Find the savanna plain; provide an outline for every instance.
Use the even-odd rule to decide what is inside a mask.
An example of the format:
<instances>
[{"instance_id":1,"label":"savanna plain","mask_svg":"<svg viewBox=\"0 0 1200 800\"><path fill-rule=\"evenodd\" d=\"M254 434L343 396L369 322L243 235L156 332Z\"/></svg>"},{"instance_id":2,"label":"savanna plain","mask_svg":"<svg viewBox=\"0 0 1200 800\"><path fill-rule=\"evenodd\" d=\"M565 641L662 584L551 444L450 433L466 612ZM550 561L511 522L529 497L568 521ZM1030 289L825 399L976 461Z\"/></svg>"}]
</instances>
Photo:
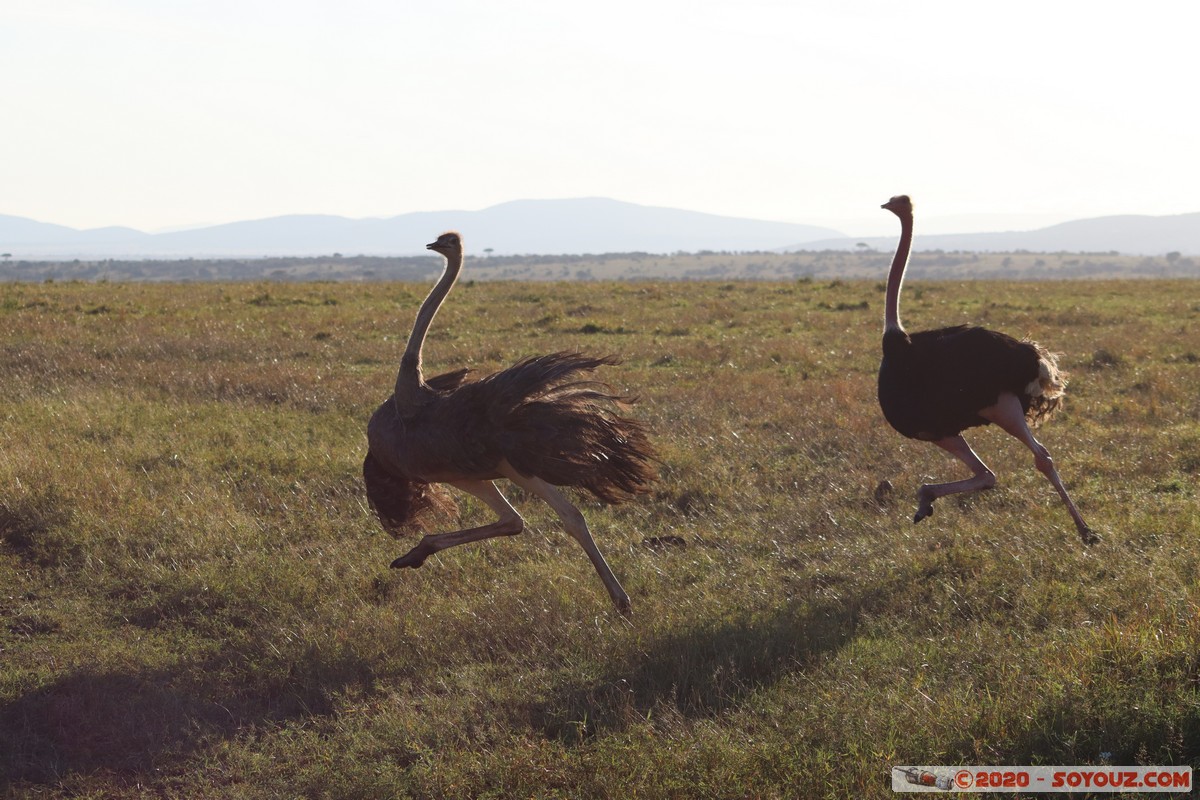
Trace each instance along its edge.
<instances>
[{"instance_id":1,"label":"savanna plain","mask_svg":"<svg viewBox=\"0 0 1200 800\"><path fill-rule=\"evenodd\" d=\"M799 280L764 282L460 283L436 319L425 349L426 370L497 370L526 355L568 348L624 358L599 376L639 401L628 412L651 428L662 476L653 495L615 508L576 498L634 606L629 620L617 615L587 559L544 504L500 483L528 522L524 535L448 550L414 571L387 567L417 541L388 538L367 507L360 474L368 415L390 392L407 330L429 283L13 283L0 285L0 791L14 797L408 797L721 798L890 797L891 767L909 764L1196 764L1200 751L1200 283L1186 280L993 282L909 281L901 310L911 330L972 321L1048 344L1071 376L1066 409L1039 432L1101 544L1086 548L1026 449L994 428L967 437L1000 478L994 491L940 502L933 518L912 524L918 484L967 475L933 446L905 440L886 426L874 398L884 287L877 281ZM486 507L460 497L461 516L443 529L490 522Z\"/></svg>"}]
</instances>

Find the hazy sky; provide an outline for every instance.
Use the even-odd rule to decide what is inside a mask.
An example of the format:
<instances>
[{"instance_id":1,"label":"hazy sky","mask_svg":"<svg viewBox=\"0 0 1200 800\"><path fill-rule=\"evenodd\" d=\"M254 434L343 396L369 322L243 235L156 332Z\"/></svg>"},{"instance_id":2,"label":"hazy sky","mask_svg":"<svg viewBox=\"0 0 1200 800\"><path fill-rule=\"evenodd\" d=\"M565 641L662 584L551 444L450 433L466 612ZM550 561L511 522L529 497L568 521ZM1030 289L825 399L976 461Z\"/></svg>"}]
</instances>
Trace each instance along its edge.
<instances>
[{"instance_id":1,"label":"hazy sky","mask_svg":"<svg viewBox=\"0 0 1200 800\"><path fill-rule=\"evenodd\" d=\"M894 221L877 207L894 193L912 194L930 232L995 228L994 213L1015 228L1112 213L1170 214L1200 211L1200 114L1195 2L1020 0L1002 2L864 0L527 2L523 0L1 0L0 22L0 212L82 228L121 224L147 231L303 212L379 218L420 210L478 209L512 199L598 196L727 215L832 225L849 234L893 233Z\"/></svg>"}]
</instances>

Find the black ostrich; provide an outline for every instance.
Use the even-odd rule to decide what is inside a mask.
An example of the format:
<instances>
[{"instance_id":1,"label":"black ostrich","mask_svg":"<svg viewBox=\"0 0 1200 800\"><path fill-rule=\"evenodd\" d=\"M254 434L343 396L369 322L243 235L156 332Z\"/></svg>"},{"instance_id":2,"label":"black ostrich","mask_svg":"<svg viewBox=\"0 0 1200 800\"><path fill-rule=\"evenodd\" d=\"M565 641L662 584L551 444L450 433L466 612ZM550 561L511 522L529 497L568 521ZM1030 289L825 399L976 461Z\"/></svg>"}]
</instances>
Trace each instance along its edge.
<instances>
[{"instance_id":1,"label":"black ostrich","mask_svg":"<svg viewBox=\"0 0 1200 800\"><path fill-rule=\"evenodd\" d=\"M655 479L654 456L643 425L612 413L610 406L628 401L587 376L598 367L616 363L616 359L561 352L525 359L506 370L469 382L465 368L424 380L420 354L428 327L455 282L464 261L460 234L448 231L426 247L445 256L446 270L419 309L398 373L394 393L374 413L367 428L369 450L362 467L368 500L386 531L395 535L417 526L429 511L453 512L456 504L439 484L445 483L479 498L499 516L497 521L480 527L424 536L416 546L390 566L419 568L429 556L449 547L522 532L524 521L491 481L503 477L549 503L570 535L583 547L620 612L629 613L630 601L595 544L582 514L556 487L575 486L606 502L617 503L647 491Z\"/></svg>"},{"instance_id":2,"label":"black ostrich","mask_svg":"<svg viewBox=\"0 0 1200 800\"><path fill-rule=\"evenodd\" d=\"M1067 381L1057 367L1055 355L1033 342L1017 340L1005 334L974 326L957 326L909 334L901 327L898 308L899 296L911 248L913 232L913 208L909 196L895 196L882 206L901 219L901 235L887 283L882 358L878 380L878 398L885 418L894 429L909 438L932 442L963 462L974 474L970 479L920 486L914 523L932 514L934 500L952 494L992 488L996 475L978 458L961 434L965 429L994 423L1032 450L1037 468L1051 481L1065 504L1085 545L1099 542L1099 537L1086 524L1063 484L1047 449L1035 439L1029 427L1048 419L1061 403Z\"/></svg>"}]
</instances>

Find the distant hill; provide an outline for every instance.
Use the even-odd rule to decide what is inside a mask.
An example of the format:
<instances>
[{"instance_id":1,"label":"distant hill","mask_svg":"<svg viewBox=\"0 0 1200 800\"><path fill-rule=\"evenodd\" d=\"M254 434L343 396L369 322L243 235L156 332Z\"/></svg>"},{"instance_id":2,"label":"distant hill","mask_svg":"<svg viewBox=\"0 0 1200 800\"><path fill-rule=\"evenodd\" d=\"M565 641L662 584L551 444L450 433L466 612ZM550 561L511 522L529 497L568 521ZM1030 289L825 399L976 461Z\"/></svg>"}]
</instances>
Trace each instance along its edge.
<instances>
[{"instance_id":1,"label":"distant hill","mask_svg":"<svg viewBox=\"0 0 1200 800\"><path fill-rule=\"evenodd\" d=\"M894 247L895 237L852 237L828 228L799 224L745 219L667 208L645 206L602 198L517 200L477 211L416 212L389 218L357 219L325 215L294 215L153 234L122 227L81 230L0 214L0 252L10 253L13 259L210 258L349 256L402 256L424 254L424 244L446 229L462 230L471 255L554 255L624 253L779 252L862 249L860 243L881 252ZM965 234L923 235L918 224L915 248L923 251L1119 253L1129 255L1200 254L1200 213L1171 216L1114 216L1073 221L1035 230Z\"/></svg>"},{"instance_id":2,"label":"distant hill","mask_svg":"<svg viewBox=\"0 0 1200 800\"><path fill-rule=\"evenodd\" d=\"M962 234L922 235L918 226L914 240L914 249L973 252L1045 252L1102 253L1113 252L1132 255L1161 255L1173 252L1189 255L1200 254L1200 212L1168 216L1119 215L1072 221L1030 231ZM847 238L802 242L780 249L785 252L827 249L853 249L864 243L875 249L886 250L894 247L898 234L892 237Z\"/></svg>"},{"instance_id":3,"label":"distant hill","mask_svg":"<svg viewBox=\"0 0 1200 800\"><path fill-rule=\"evenodd\" d=\"M569 254L623 252L669 253L674 252L770 250L792 243L842 237L840 231L816 226L735 218L667 208L650 207L601 198L553 200L517 200L478 211L417 212L385 219L355 219L322 215L291 215L152 235L123 227L82 231L12 216L0 216L0 249L16 258L48 258L270 256L361 255L406 255L424 253L424 244L446 229L461 229L471 253L478 254L489 248L496 254Z\"/></svg>"}]
</instances>

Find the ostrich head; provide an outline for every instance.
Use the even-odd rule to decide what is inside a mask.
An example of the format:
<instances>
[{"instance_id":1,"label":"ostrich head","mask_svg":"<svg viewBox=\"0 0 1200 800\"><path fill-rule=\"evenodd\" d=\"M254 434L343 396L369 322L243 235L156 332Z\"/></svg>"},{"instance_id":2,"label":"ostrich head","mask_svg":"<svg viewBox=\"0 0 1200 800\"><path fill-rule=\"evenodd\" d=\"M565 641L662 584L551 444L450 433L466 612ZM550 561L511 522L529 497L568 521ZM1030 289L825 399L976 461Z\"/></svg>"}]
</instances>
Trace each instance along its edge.
<instances>
[{"instance_id":1,"label":"ostrich head","mask_svg":"<svg viewBox=\"0 0 1200 800\"><path fill-rule=\"evenodd\" d=\"M913 208L911 200L908 195L894 196L886 203L880 207L890 211L898 216L912 215Z\"/></svg>"},{"instance_id":2,"label":"ostrich head","mask_svg":"<svg viewBox=\"0 0 1200 800\"><path fill-rule=\"evenodd\" d=\"M433 250L447 257L453 252L462 253L462 243L460 234L454 231L449 231L440 235L436 241L427 245L427 249Z\"/></svg>"}]
</instances>

